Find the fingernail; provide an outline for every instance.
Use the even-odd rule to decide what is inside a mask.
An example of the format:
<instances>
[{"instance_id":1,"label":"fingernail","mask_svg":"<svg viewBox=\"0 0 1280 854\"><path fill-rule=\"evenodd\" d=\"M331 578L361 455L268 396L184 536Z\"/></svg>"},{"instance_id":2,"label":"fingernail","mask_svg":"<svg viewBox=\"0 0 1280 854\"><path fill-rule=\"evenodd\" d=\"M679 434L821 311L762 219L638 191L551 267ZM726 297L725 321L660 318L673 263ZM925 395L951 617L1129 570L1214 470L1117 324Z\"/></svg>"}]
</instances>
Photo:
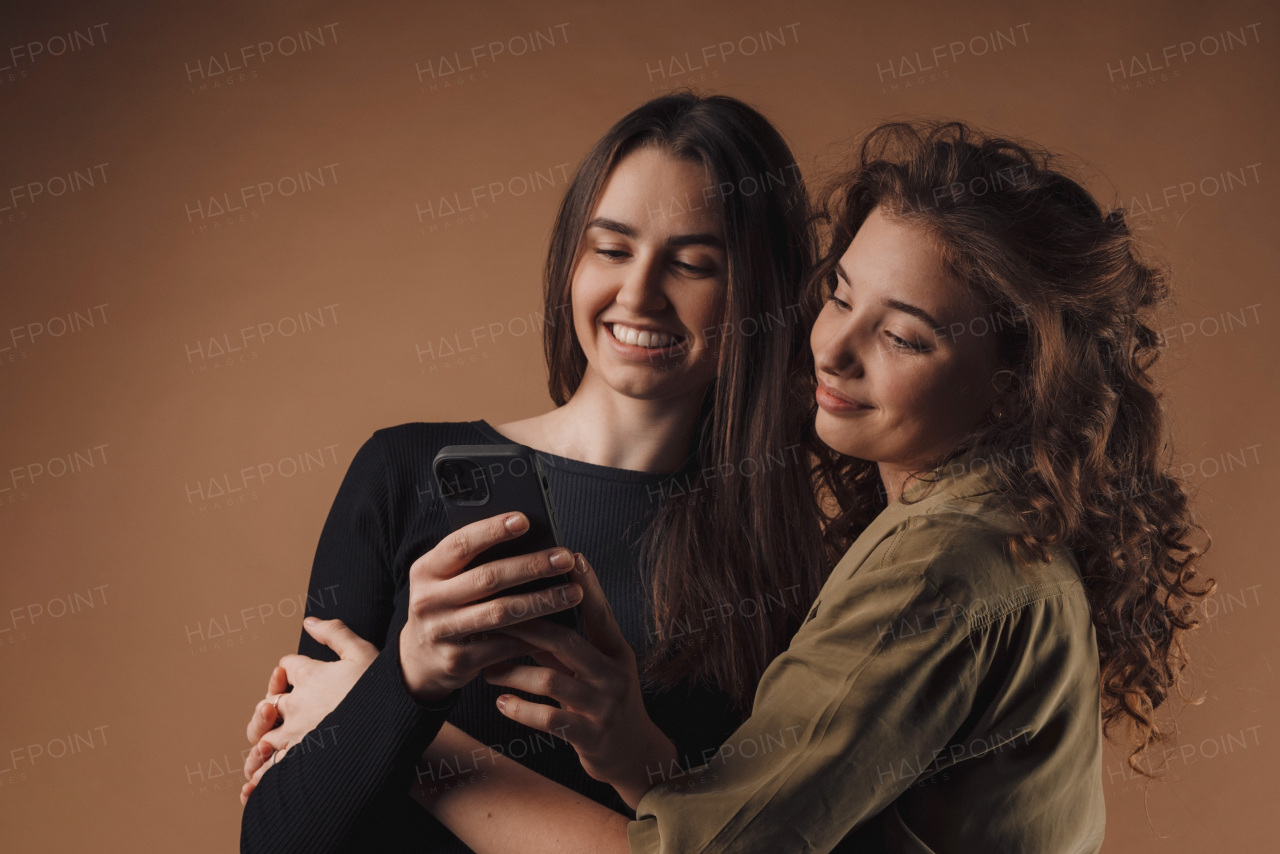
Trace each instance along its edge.
<instances>
[{"instance_id":1,"label":"fingernail","mask_svg":"<svg viewBox=\"0 0 1280 854\"><path fill-rule=\"evenodd\" d=\"M313 616L309 616L304 619L305 625L314 627L316 625L320 622L319 619Z\"/></svg>"},{"instance_id":2,"label":"fingernail","mask_svg":"<svg viewBox=\"0 0 1280 854\"><path fill-rule=\"evenodd\" d=\"M507 697L504 695L497 698L496 703L499 710L503 710L507 702Z\"/></svg>"},{"instance_id":3,"label":"fingernail","mask_svg":"<svg viewBox=\"0 0 1280 854\"><path fill-rule=\"evenodd\" d=\"M511 515L505 520L504 524L508 531L515 533L523 532L527 527L527 523L523 514L516 513Z\"/></svg>"},{"instance_id":4,"label":"fingernail","mask_svg":"<svg viewBox=\"0 0 1280 854\"><path fill-rule=\"evenodd\" d=\"M550 562L553 567L560 568L568 568L573 565L574 561L572 554L564 550L553 552L550 558Z\"/></svg>"}]
</instances>

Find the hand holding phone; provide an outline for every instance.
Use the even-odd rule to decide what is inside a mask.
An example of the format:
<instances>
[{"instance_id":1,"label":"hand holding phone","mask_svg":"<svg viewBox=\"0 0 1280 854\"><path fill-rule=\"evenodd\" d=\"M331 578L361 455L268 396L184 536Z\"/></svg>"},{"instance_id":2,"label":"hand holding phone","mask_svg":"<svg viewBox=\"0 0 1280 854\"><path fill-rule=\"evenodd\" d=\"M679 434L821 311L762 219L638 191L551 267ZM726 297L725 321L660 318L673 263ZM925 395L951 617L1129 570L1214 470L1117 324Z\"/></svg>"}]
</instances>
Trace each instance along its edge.
<instances>
[{"instance_id":1,"label":"hand holding phone","mask_svg":"<svg viewBox=\"0 0 1280 854\"><path fill-rule=\"evenodd\" d=\"M422 702L435 702L470 681L488 664L533 653L534 647L499 630L541 616L576 629L582 588L566 575L575 563L572 553L562 547L541 464L531 449L518 445L446 446L433 460L433 471L449 524L454 532L411 565L408 619L400 635L401 671L407 690ZM500 598L500 608L488 603Z\"/></svg>"},{"instance_id":2,"label":"hand holding phone","mask_svg":"<svg viewBox=\"0 0 1280 854\"><path fill-rule=\"evenodd\" d=\"M526 642L501 631L515 624L529 622L533 616L576 605L582 598L582 587L563 575L574 565L573 555L561 547L492 560L472 570L481 554L514 541L529 531L529 521L523 513L506 513L468 524L443 539L410 566L407 620L398 637L402 680L409 693L421 702L436 703L475 678L484 667L497 662L531 654L537 650ZM532 578L557 585L526 593L512 593Z\"/></svg>"},{"instance_id":3,"label":"hand holding phone","mask_svg":"<svg viewBox=\"0 0 1280 854\"><path fill-rule=\"evenodd\" d=\"M433 469L450 528L455 531L466 525L501 513L520 512L527 517L530 529L516 539L500 543L485 551L472 561L471 567L502 559L563 546L550 497L547 478L540 461L533 449L517 444L446 446L434 458ZM538 578L502 592L503 596L541 591L566 582L568 577ZM579 620L578 608L547 613L546 618L569 628L577 628ZM557 604L548 600L548 607Z\"/></svg>"}]
</instances>

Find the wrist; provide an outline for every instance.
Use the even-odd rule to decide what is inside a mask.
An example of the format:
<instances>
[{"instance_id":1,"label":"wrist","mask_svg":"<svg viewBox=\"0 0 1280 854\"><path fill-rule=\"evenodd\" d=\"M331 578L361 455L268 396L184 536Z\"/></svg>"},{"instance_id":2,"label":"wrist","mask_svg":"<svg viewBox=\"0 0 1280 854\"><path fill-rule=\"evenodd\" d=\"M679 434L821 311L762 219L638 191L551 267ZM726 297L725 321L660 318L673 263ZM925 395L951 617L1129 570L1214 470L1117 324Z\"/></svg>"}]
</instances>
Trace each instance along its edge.
<instances>
[{"instance_id":1,"label":"wrist","mask_svg":"<svg viewBox=\"0 0 1280 854\"><path fill-rule=\"evenodd\" d=\"M407 693L420 704L435 706L444 702L454 691L453 687L440 686L420 676L427 669L419 665L417 658L419 652L418 648L406 635L408 624L401 631L398 638L399 668L402 683Z\"/></svg>"},{"instance_id":2,"label":"wrist","mask_svg":"<svg viewBox=\"0 0 1280 854\"><path fill-rule=\"evenodd\" d=\"M634 763L620 777L613 787L633 811L643 797L652 787L684 772L678 762L678 752L673 742L655 725L650 722L651 733L645 740L646 747L639 762Z\"/></svg>"}]
</instances>

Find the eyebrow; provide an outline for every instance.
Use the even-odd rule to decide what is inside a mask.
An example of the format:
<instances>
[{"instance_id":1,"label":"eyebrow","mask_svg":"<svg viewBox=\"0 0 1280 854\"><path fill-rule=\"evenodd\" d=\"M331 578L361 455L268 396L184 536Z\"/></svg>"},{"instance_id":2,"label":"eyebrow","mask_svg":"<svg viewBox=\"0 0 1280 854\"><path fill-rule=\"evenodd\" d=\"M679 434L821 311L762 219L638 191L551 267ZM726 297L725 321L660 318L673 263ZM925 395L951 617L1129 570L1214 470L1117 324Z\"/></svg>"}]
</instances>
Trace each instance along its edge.
<instances>
[{"instance_id":1,"label":"eyebrow","mask_svg":"<svg viewBox=\"0 0 1280 854\"><path fill-rule=\"evenodd\" d=\"M931 328L935 330L943 328L942 324L938 323L931 315L921 308L899 300L890 298L883 301L883 306L909 314L929 324ZM852 287L847 274L842 265L837 261L835 268L837 275Z\"/></svg>"},{"instance_id":2,"label":"eyebrow","mask_svg":"<svg viewBox=\"0 0 1280 854\"><path fill-rule=\"evenodd\" d=\"M894 299L887 299L883 303L886 307L906 313L916 317L929 324L930 328L934 330L942 329L944 327L931 317L927 312L920 308L904 302Z\"/></svg>"},{"instance_id":3,"label":"eyebrow","mask_svg":"<svg viewBox=\"0 0 1280 854\"><path fill-rule=\"evenodd\" d=\"M725 241L720 236L713 233L689 233L669 237L665 243L669 246L705 245L725 250ZM612 219L597 217L587 224L588 229L595 227L621 234L632 239L638 238L638 234L632 226Z\"/></svg>"}]
</instances>

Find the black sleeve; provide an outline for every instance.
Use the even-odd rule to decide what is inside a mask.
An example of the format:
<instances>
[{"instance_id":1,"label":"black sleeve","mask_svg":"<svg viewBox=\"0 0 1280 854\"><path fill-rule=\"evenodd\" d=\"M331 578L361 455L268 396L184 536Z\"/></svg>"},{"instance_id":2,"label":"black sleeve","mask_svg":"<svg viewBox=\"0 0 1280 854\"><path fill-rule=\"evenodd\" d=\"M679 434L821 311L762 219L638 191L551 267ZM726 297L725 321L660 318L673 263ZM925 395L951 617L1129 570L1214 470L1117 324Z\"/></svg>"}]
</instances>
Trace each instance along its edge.
<instances>
[{"instance_id":1,"label":"black sleeve","mask_svg":"<svg viewBox=\"0 0 1280 854\"><path fill-rule=\"evenodd\" d=\"M385 813L389 794L406 801L416 761L443 724L456 696L437 707L421 705L407 693L401 678L397 644L389 642L335 710L263 776L250 797L242 817L241 852L252 852L334 852L358 841L347 837L371 819ZM394 612L396 585L390 569L394 551L389 535L387 471L376 434L359 449L348 470L322 530L309 585L307 613L326 619L340 617L354 632L375 644L383 643ZM298 652L322 660L335 660L335 654L303 632Z\"/></svg>"}]
</instances>

